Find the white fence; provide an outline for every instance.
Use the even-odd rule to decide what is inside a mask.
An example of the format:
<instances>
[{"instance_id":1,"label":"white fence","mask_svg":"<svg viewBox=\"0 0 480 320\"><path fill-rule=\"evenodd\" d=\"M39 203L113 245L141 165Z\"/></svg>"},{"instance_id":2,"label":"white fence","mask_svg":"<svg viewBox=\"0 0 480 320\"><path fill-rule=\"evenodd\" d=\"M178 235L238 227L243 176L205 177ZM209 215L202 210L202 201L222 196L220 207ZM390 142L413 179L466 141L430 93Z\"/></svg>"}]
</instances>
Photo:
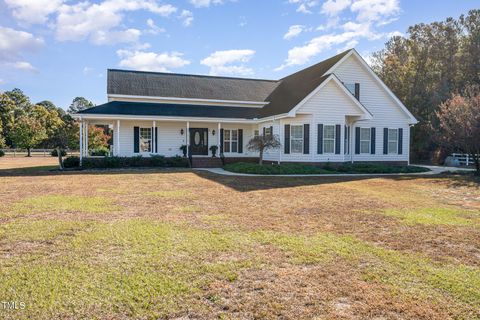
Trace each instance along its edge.
<instances>
[{"instance_id":1,"label":"white fence","mask_svg":"<svg viewBox=\"0 0 480 320\"><path fill-rule=\"evenodd\" d=\"M0 149L5 152L5 156L18 157L23 157L27 155L28 153L26 149L14 149L7 148L3 149ZM31 156L35 156L50 157L53 150L54 149L31 149ZM67 151L67 155L73 155L78 154L78 151Z\"/></svg>"},{"instance_id":2,"label":"white fence","mask_svg":"<svg viewBox=\"0 0 480 320\"><path fill-rule=\"evenodd\" d=\"M455 162L459 162L457 163L461 166L469 166L474 164L474 161L472 156L468 154L452 153L452 155L451 155L454 161Z\"/></svg>"}]
</instances>

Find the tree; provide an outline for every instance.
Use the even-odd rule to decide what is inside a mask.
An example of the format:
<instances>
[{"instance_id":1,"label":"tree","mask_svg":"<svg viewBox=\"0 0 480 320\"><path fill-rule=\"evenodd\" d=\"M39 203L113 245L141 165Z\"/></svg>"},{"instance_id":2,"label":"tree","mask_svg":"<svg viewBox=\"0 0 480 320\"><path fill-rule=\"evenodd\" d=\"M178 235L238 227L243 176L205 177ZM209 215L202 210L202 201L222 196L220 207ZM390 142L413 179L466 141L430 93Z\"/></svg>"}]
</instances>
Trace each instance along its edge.
<instances>
[{"instance_id":1,"label":"tree","mask_svg":"<svg viewBox=\"0 0 480 320\"><path fill-rule=\"evenodd\" d=\"M0 95L0 126L1 130L0 135L5 139L6 139L5 143L10 146L11 142L9 138L9 132L13 127L15 119L15 113L14 111L16 107L14 102L5 92Z\"/></svg>"},{"instance_id":2,"label":"tree","mask_svg":"<svg viewBox=\"0 0 480 320\"><path fill-rule=\"evenodd\" d=\"M412 156L414 160L427 160L442 147L434 137L438 132L438 121L436 113L441 103L449 99L452 93L462 91L467 84L480 84L480 66L478 59L480 52L480 10L470 10L467 16L462 15L459 19L448 18L443 21L426 24L422 23L409 27L405 37L393 37L385 45L384 49L373 54L373 69L386 84L412 112L420 122L412 128Z\"/></svg>"},{"instance_id":3,"label":"tree","mask_svg":"<svg viewBox=\"0 0 480 320\"><path fill-rule=\"evenodd\" d=\"M31 155L31 149L36 146L40 143L47 138L46 130L40 121L32 116L25 115L16 120L15 125L10 132L10 138L16 147L24 148L27 149L28 154L27 155L29 158Z\"/></svg>"},{"instance_id":4,"label":"tree","mask_svg":"<svg viewBox=\"0 0 480 320\"><path fill-rule=\"evenodd\" d=\"M451 149L467 154L471 155L474 161L476 168L476 175L480 175L480 86L470 86L465 91L463 95L457 94L453 94L450 99L440 105L439 109L436 114L439 121L440 127L437 137L440 143Z\"/></svg>"},{"instance_id":5,"label":"tree","mask_svg":"<svg viewBox=\"0 0 480 320\"><path fill-rule=\"evenodd\" d=\"M279 139L277 135L261 135L253 137L248 143L247 146L247 150L254 152L259 152L259 165L263 164L263 156L265 151L272 149L276 149L280 148L281 144Z\"/></svg>"},{"instance_id":6,"label":"tree","mask_svg":"<svg viewBox=\"0 0 480 320\"><path fill-rule=\"evenodd\" d=\"M55 147L55 143L52 139L55 135L65 124L58 111L56 107L52 108L48 108L42 105L36 105L28 108L28 114L33 117L40 121L45 130L47 137L42 143L42 147L49 148Z\"/></svg>"},{"instance_id":7,"label":"tree","mask_svg":"<svg viewBox=\"0 0 480 320\"><path fill-rule=\"evenodd\" d=\"M69 113L75 113L95 106L92 102L88 100L83 97L77 97L75 98L74 98L67 111Z\"/></svg>"}]
</instances>

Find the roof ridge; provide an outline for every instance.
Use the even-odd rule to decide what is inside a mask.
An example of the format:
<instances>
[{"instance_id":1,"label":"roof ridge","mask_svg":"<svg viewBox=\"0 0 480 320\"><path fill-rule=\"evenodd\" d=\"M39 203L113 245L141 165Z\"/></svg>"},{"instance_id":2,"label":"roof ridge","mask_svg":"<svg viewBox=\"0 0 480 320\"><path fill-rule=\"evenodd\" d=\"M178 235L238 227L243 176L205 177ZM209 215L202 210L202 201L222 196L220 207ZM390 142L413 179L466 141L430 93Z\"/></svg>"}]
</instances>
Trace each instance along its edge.
<instances>
[{"instance_id":1,"label":"roof ridge","mask_svg":"<svg viewBox=\"0 0 480 320\"><path fill-rule=\"evenodd\" d=\"M153 74L175 76L195 77L206 78L229 79L237 80L256 81L279 82L280 80L267 79L251 78L234 77L222 76L216 76L206 75L196 74L174 73L166 72L144 71L137 70L115 69L116 68L110 69L110 67L107 71L107 72L112 71L117 72L121 72L142 73Z\"/></svg>"},{"instance_id":2,"label":"roof ridge","mask_svg":"<svg viewBox=\"0 0 480 320\"><path fill-rule=\"evenodd\" d=\"M330 60L334 60L341 56L343 56L347 54L349 52L355 49L353 48L351 48L335 55L320 61L307 67L302 69L298 71L288 75L278 80L280 81L284 80L284 79L302 72L306 70L317 66L326 62Z\"/></svg>"}]
</instances>

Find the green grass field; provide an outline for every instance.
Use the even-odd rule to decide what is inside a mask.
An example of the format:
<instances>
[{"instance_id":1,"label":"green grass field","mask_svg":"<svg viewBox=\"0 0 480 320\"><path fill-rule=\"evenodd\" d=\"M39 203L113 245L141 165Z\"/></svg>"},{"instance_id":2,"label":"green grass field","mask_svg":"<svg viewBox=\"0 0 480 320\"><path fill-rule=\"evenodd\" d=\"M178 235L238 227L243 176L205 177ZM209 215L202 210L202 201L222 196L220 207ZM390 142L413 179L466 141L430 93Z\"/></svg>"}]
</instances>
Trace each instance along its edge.
<instances>
[{"instance_id":1,"label":"green grass field","mask_svg":"<svg viewBox=\"0 0 480 320\"><path fill-rule=\"evenodd\" d=\"M179 169L57 173L41 167L34 169L15 169L16 162L10 160L0 170L0 301L24 303L26 308L14 310L0 303L0 319L155 319L162 318L239 319L260 318L313 319L480 319L480 188L478 183L465 176L360 178L324 177L295 178L219 176L205 172Z\"/></svg>"}]
</instances>

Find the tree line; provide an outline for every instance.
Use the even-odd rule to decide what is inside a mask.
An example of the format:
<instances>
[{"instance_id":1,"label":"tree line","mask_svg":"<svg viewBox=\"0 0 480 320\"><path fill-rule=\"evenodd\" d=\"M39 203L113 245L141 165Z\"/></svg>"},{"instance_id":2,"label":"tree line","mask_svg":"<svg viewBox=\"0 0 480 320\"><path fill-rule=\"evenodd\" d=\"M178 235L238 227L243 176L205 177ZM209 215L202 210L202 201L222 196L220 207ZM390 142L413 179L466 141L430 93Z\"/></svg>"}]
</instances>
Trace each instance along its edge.
<instances>
[{"instance_id":1,"label":"tree line","mask_svg":"<svg viewBox=\"0 0 480 320\"><path fill-rule=\"evenodd\" d=\"M50 101L46 100L36 103L31 103L30 98L24 94L22 90L16 88L12 90L0 93L0 148L17 148L26 149L30 157L32 148L37 148L53 149L56 148L78 150L79 146L79 126L71 116L71 114L94 106L92 102L82 97L76 97L72 102L66 111L56 106ZM89 129L89 147L93 149L98 149L107 148L110 137L107 128L92 126Z\"/></svg>"},{"instance_id":2,"label":"tree line","mask_svg":"<svg viewBox=\"0 0 480 320\"><path fill-rule=\"evenodd\" d=\"M405 36L395 36L388 41L383 49L373 54L372 68L414 114L420 122L412 128L412 137L411 152L413 161L441 161L447 154L462 149L457 143L445 144L441 136L445 134L442 128L440 107L455 96L464 96L468 102L475 87L480 85L480 10L471 10L465 15L461 15L458 19L450 18L440 21L427 24L422 23L409 27ZM470 138L480 140L480 136Z\"/></svg>"}]
</instances>

